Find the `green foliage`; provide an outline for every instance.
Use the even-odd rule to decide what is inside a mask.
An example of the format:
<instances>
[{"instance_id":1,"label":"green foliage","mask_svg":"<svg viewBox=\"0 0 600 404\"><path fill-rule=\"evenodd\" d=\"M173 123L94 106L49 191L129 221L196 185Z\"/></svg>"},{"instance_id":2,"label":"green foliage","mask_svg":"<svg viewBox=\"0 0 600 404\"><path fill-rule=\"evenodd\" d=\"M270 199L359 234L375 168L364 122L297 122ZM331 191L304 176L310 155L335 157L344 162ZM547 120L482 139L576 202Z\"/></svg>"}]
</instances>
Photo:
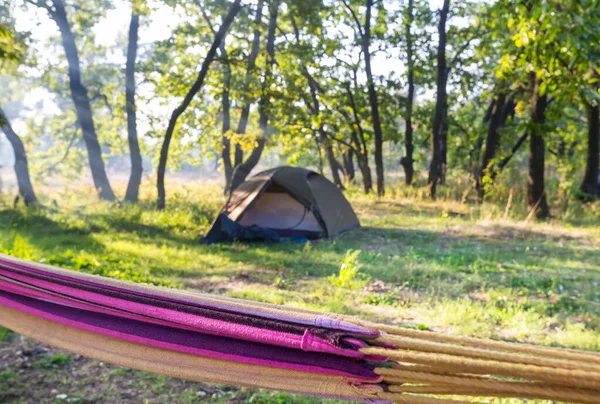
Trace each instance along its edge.
<instances>
[{"instance_id":1,"label":"green foliage","mask_svg":"<svg viewBox=\"0 0 600 404\"><path fill-rule=\"evenodd\" d=\"M73 359L71 355L63 353L55 353L51 355L42 357L39 362L39 365L44 368L57 368L65 366L72 363Z\"/></svg>"},{"instance_id":2,"label":"green foliage","mask_svg":"<svg viewBox=\"0 0 600 404\"><path fill-rule=\"evenodd\" d=\"M0 327L0 341L7 341L11 339L13 335L12 331L9 330L3 327Z\"/></svg>"},{"instance_id":3,"label":"green foliage","mask_svg":"<svg viewBox=\"0 0 600 404\"><path fill-rule=\"evenodd\" d=\"M333 275L328 278L331 284L336 287L344 289L359 289L365 286L370 280L369 276L360 272L361 266L359 259L359 257L362 252L361 250L348 250L345 255L340 266L339 273L337 276Z\"/></svg>"}]
</instances>

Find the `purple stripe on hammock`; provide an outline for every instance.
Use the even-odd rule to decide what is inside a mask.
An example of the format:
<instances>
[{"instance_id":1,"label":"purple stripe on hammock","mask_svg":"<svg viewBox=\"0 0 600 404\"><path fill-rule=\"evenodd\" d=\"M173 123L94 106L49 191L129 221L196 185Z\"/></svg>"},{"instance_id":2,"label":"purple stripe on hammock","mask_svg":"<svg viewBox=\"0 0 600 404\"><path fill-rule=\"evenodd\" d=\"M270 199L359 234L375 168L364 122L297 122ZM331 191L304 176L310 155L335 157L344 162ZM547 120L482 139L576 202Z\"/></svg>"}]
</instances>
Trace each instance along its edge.
<instances>
[{"instance_id":1,"label":"purple stripe on hammock","mask_svg":"<svg viewBox=\"0 0 600 404\"><path fill-rule=\"evenodd\" d=\"M155 324L197 332L198 330L194 328L166 321L143 316L129 313L124 311L108 308L79 301L79 300L67 298L44 292L9 282L0 279L0 289L14 294L32 298L66 306L102 313L115 316L126 319L132 319Z\"/></svg>"},{"instance_id":2,"label":"purple stripe on hammock","mask_svg":"<svg viewBox=\"0 0 600 404\"><path fill-rule=\"evenodd\" d=\"M15 269L25 271L29 273L35 273L48 275L60 279L74 281L80 284L85 284L100 287L107 290L124 291L132 295L151 297L167 301L182 303L199 307L211 308L234 313L250 315L265 318L293 323L339 330L364 338L373 338L378 336L379 332L375 330L370 330L360 326L325 316L316 316L312 319L305 319L278 313L269 313L250 308L230 307L226 303L204 302L199 302L195 300L182 298L175 298L155 292L156 293L143 292L123 287L118 287L102 284L100 276L98 282L93 282L77 278L59 274L52 273L36 268L29 267L0 258L0 266L4 265L6 269Z\"/></svg>"},{"instance_id":3,"label":"purple stripe on hammock","mask_svg":"<svg viewBox=\"0 0 600 404\"><path fill-rule=\"evenodd\" d=\"M35 279L29 276L0 269L0 273L8 278L15 279L54 292L111 308L115 308L129 312L166 320L193 327L204 333L221 335L263 343L312 351L329 353L337 355L359 358L365 356L355 349L343 349L335 346L311 332L316 331L322 332L323 330L309 330L301 328L303 335L289 334L265 329L255 328L250 325L230 323L226 320L217 320L186 313L138 303L85 291L80 289L59 285L49 281ZM328 338L329 331L325 330L325 337Z\"/></svg>"},{"instance_id":4,"label":"purple stripe on hammock","mask_svg":"<svg viewBox=\"0 0 600 404\"><path fill-rule=\"evenodd\" d=\"M104 314L59 305L0 291L0 304L68 325L119 338L163 348L221 359L273 367L279 367L328 374L339 374L366 380L376 380L380 378L372 371L373 367L363 362L333 355L304 352L292 349L272 346L210 335L132 320L125 321L121 318Z\"/></svg>"},{"instance_id":5,"label":"purple stripe on hammock","mask_svg":"<svg viewBox=\"0 0 600 404\"><path fill-rule=\"evenodd\" d=\"M191 331L198 332L197 328L150 317L134 314L113 308L108 308L98 305L83 302L75 298L65 298L54 294L41 291L3 280L0 276L0 289L18 295L76 308L110 315L126 319L131 319L154 324ZM348 338L345 342L352 344L358 349L369 346L362 341ZM379 356L365 355L363 359L371 361L377 361L384 362L388 358ZM304 339L305 343L310 340L311 336L307 334Z\"/></svg>"},{"instance_id":6,"label":"purple stripe on hammock","mask_svg":"<svg viewBox=\"0 0 600 404\"><path fill-rule=\"evenodd\" d=\"M167 302L155 298L136 296L124 291L117 291L107 290L96 285L83 285L77 282L70 280L61 280L51 276L38 274L22 273L22 271L11 271L14 273L20 273L24 276L72 288L77 291L85 291L125 300L132 302L198 315L204 317L221 320L224 319L231 323L246 324L255 327L284 332L290 334L302 335L307 327L296 324L290 324L278 322L262 318L257 318L205 308L195 307L179 303ZM11 276L5 273L5 276ZM0 272L4 271L0 268Z\"/></svg>"}]
</instances>

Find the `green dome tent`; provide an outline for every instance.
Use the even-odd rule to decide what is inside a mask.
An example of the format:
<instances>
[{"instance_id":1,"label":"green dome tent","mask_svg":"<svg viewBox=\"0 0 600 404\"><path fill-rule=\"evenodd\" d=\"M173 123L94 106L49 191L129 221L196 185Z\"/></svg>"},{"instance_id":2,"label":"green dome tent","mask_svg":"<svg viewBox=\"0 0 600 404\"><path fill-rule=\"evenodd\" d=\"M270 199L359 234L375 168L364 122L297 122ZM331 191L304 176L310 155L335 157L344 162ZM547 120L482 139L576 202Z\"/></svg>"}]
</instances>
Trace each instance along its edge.
<instances>
[{"instance_id":1,"label":"green dome tent","mask_svg":"<svg viewBox=\"0 0 600 404\"><path fill-rule=\"evenodd\" d=\"M252 229L264 230L268 233L265 238L261 232L258 239L270 239L268 235L274 233L282 237L304 237L308 238L331 237L353 228L360 227L358 219L350 204L339 189L322 175L304 168L284 166L264 171L250 178L233 191L204 240L208 242L228 241L237 238L246 238L243 230ZM237 233L239 237L232 235L232 231Z\"/></svg>"}]
</instances>

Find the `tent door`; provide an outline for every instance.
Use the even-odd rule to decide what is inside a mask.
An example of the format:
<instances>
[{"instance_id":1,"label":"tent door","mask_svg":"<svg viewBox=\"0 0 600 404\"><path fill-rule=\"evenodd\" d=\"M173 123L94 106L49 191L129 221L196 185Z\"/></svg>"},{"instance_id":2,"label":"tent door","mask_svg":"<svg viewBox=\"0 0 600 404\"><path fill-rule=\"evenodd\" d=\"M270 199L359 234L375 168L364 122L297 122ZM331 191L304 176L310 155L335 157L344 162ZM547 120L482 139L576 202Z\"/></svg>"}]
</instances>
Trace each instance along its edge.
<instances>
[{"instance_id":1,"label":"tent door","mask_svg":"<svg viewBox=\"0 0 600 404\"><path fill-rule=\"evenodd\" d=\"M245 212L239 221L240 224L248 226L254 224L263 227L275 230L283 230L303 232L312 232L319 233L324 230L312 212L283 189L277 186L272 185L263 193L257 198L249 209Z\"/></svg>"}]
</instances>

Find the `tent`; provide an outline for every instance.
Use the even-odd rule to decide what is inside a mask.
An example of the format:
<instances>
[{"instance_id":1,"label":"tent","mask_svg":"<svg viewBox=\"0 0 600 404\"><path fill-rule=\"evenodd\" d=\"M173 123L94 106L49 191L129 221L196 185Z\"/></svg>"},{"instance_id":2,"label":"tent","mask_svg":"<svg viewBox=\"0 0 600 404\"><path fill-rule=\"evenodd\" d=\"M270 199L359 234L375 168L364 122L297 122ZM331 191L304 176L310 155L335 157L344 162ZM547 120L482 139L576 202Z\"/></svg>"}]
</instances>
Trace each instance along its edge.
<instances>
[{"instance_id":1,"label":"tent","mask_svg":"<svg viewBox=\"0 0 600 404\"><path fill-rule=\"evenodd\" d=\"M234 239L257 239L275 241L280 237L298 237L307 238L332 237L343 232L360 226L357 216L343 194L335 185L320 174L304 168L284 166L264 171L250 178L233 191L203 241L208 242L230 241Z\"/></svg>"}]
</instances>

